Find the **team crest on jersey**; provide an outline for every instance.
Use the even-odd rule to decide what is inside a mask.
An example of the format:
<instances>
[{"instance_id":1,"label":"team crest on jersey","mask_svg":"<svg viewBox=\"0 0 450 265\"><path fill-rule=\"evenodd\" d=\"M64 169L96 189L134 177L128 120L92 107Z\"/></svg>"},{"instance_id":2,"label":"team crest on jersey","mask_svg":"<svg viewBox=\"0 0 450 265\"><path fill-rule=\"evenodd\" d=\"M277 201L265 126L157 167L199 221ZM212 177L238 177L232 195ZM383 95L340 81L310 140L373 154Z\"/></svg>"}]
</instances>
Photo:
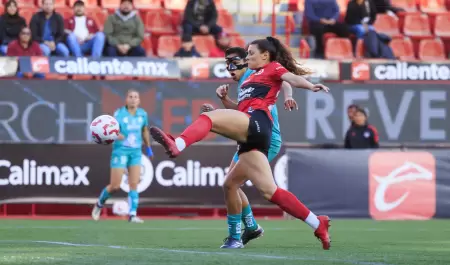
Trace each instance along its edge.
<instances>
[{"instance_id":1,"label":"team crest on jersey","mask_svg":"<svg viewBox=\"0 0 450 265\"><path fill-rule=\"evenodd\" d=\"M142 116L140 116L138 117L138 121L141 125L143 123L143 119Z\"/></svg>"},{"instance_id":2,"label":"team crest on jersey","mask_svg":"<svg viewBox=\"0 0 450 265\"><path fill-rule=\"evenodd\" d=\"M128 123L129 122L128 117L124 117L123 120L124 123Z\"/></svg>"},{"instance_id":3,"label":"team crest on jersey","mask_svg":"<svg viewBox=\"0 0 450 265\"><path fill-rule=\"evenodd\" d=\"M263 74L264 70L265 69L262 69L257 72L253 74L258 75L259 75Z\"/></svg>"}]
</instances>

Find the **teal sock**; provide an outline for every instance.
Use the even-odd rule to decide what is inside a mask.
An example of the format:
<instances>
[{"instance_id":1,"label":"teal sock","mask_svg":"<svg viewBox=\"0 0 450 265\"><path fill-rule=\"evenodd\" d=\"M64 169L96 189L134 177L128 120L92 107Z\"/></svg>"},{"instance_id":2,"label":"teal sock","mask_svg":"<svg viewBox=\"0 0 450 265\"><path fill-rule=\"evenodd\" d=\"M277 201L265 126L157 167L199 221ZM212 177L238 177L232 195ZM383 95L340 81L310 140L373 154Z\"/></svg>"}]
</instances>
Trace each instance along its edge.
<instances>
[{"instance_id":1,"label":"teal sock","mask_svg":"<svg viewBox=\"0 0 450 265\"><path fill-rule=\"evenodd\" d=\"M245 229L251 230L252 231L257 229L258 227L258 225L253 215L252 210L250 205L248 205L242 209L242 214L241 218L243 223L244 223Z\"/></svg>"},{"instance_id":2,"label":"teal sock","mask_svg":"<svg viewBox=\"0 0 450 265\"><path fill-rule=\"evenodd\" d=\"M138 205L139 201L139 195L137 191L135 190L130 190L128 194L128 201L130 209L129 214L131 216L136 216L137 212Z\"/></svg>"},{"instance_id":3,"label":"teal sock","mask_svg":"<svg viewBox=\"0 0 450 265\"><path fill-rule=\"evenodd\" d=\"M106 186L102 191L98 199L97 206L101 208L103 207L105 202L106 202L106 200L110 198L111 194L107 191Z\"/></svg>"},{"instance_id":4,"label":"teal sock","mask_svg":"<svg viewBox=\"0 0 450 265\"><path fill-rule=\"evenodd\" d=\"M235 239L238 240L240 240L241 234L241 214L237 214L233 215L227 215L227 219L229 235L230 236Z\"/></svg>"}]
</instances>

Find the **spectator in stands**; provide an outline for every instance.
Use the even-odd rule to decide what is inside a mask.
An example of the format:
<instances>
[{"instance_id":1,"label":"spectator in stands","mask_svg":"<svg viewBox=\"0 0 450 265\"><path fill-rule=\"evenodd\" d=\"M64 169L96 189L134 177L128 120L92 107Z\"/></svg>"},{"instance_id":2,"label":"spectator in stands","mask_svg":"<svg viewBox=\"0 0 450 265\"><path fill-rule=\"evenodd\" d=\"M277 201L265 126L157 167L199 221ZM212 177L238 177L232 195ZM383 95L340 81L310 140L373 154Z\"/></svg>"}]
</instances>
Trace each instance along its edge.
<instances>
[{"instance_id":1,"label":"spectator in stands","mask_svg":"<svg viewBox=\"0 0 450 265\"><path fill-rule=\"evenodd\" d=\"M376 9L375 5L372 0L352 0L348 3L346 16L345 21L349 26L351 32L356 35L358 39L362 38L367 32L374 30L373 24L376 19Z\"/></svg>"},{"instance_id":2,"label":"spectator in stands","mask_svg":"<svg viewBox=\"0 0 450 265\"><path fill-rule=\"evenodd\" d=\"M42 56L43 54L40 47L38 43L32 40L31 35L31 29L25 26L20 30L19 35L17 39L10 42L8 46L7 52L6 56ZM44 75L39 73L35 73L34 77L43 79ZM17 77L23 77L23 73L18 70Z\"/></svg>"},{"instance_id":3,"label":"spectator in stands","mask_svg":"<svg viewBox=\"0 0 450 265\"><path fill-rule=\"evenodd\" d=\"M99 32L98 27L95 21L90 17L85 15L85 5L83 1L77 0L73 5L74 16L65 20L65 31L68 35L67 38L67 43L73 55L77 57L80 57L89 52L91 52L91 57L99 57L102 55L105 42L105 36L103 32Z\"/></svg>"},{"instance_id":4,"label":"spectator in stands","mask_svg":"<svg viewBox=\"0 0 450 265\"><path fill-rule=\"evenodd\" d=\"M33 40L39 42L42 51L45 56L49 56L53 54L66 57L70 55L69 49L67 47L64 43L65 38L64 27L64 21L61 15L54 11L54 0L42 0L42 10L34 14L31 20L30 25Z\"/></svg>"},{"instance_id":5,"label":"spectator in stands","mask_svg":"<svg viewBox=\"0 0 450 265\"><path fill-rule=\"evenodd\" d=\"M367 120L367 116L365 110L361 108L357 108L354 114L353 118L353 122L346 134L345 141L345 148L352 149L360 149L379 148L379 138L378 133L375 127L368 124Z\"/></svg>"},{"instance_id":6,"label":"spectator in stands","mask_svg":"<svg viewBox=\"0 0 450 265\"><path fill-rule=\"evenodd\" d=\"M1 16L0 21L0 38L1 42L0 51L3 55L7 55L7 50L8 44L12 41L17 39L22 28L26 26L26 22L24 18L19 15L18 9L17 2L13 0L10 0L5 4L6 12Z\"/></svg>"},{"instance_id":7,"label":"spectator in stands","mask_svg":"<svg viewBox=\"0 0 450 265\"><path fill-rule=\"evenodd\" d=\"M310 31L316 40L316 57L322 58L324 51L323 37L324 33L331 32L336 34L340 37L349 37L349 32L347 27L344 23L338 22L340 14L339 7L336 0L305 0L305 15L308 21Z\"/></svg>"},{"instance_id":8,"label":"spectator in stands","mask_svg":"<svg viewBox=\"0 0 450 265\"><path fill-rule=\"evenodd\" d=\"M104 25L104 32L107 39L107 56L145 56L146 53L141 44L143 42L145 30L144 29L144 25L137 11L133 9L133 5L132 0L121 0L119 9L115 11L115 13L110 15Z\"/></svg>"},{"instance_id":9,"label":"spectator in stands","mask_svg":"<svg viewBox=\"0 0 450 265\"><path fill-rule=\"evenodd\" d=\"M182 41L181 47L180 48L174 55L174 57L182 57L186 58L195 57L201 57L194 44L192 41L192 36L183 36Z\"/></svg>"},{"instance_id":10,"label":"spectator in stands","mask_svg":"<svg viewBox=\"0 0 450 265\"><path fill-rule=\"evenodd\" d=\"M394 12L392 13L404 12L405 10L401 8L393 6L392 5L390 0L373 0L374 3L377 11L377 13L381 13Z\"/></svg>"},{"instance_id":11,"label":"spectator in stands","mask_svg":"<svg viewBox=\"0 0 450 265\"><path fill-rule=\"evenodd\" d=\"M347 112L348 118L351 123L353 123L353 117L357 109L360 108L359 106L355 104L352 104L347 107Z\"/></svg>"},{"instance_id":12,"label":"spectator in stands","mask_svg":"<svg viewBox=\"0 0 450 265\"><path fill-rule=\"evenodd\" d=\"M215 47L211 47L209 57L214 58L224 58L225 56L225 51L229 48L231 47L231 40L228 34L224 32L222 32L218 38L216 40L215 45L216 43Z\"/></svg>"},{"instance_id":13,"label":"spectator in stands","mask_svg":"<svg viewBox=\"0 0 450 265\"><path fill-rule=\"evenodd\" d=\"M189 0L186 5L184 13L184 18L182 23L183 37L191 36L194 34L200 34L205 35L212 34L217 38L222 31L221 27L217 25L218 14L214 0Z\"/></svg>"}]
</instances>

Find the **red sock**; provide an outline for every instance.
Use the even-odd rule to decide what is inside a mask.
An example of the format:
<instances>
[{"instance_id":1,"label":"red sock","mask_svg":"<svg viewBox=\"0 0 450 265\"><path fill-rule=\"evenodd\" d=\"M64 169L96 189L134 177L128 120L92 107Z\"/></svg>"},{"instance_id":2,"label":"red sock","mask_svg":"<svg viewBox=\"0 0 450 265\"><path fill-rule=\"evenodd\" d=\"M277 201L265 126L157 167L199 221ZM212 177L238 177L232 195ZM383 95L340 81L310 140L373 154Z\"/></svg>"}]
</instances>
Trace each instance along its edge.
<instances>
[{"instance_id":1,"label":"red sock","mask_svg":"<svg viewBox=\"0 0 450 265\"><path fill-rule=\"evenodd\" d=\"M290 192L281 188L277 188L277 189L270 200L273 203L278 205L282 210L296 218L305 221L308 216L310 211L304 204L299 201L297 197Z\"/></svg>"},{"instance_id":2,"label":"red sock","mask_svg":"<svg viewBox=\"0 0 450 265\"><path fill-rule=\"evenodd\" d=\"M210 131L212 127L212 122L210 118L208 116L204 115L200 115L199 118L186 128L180 136L185 142L186 143L186 147L191 145L199 141L200 141L206 137Z\"/></svg>"}]
</instances>

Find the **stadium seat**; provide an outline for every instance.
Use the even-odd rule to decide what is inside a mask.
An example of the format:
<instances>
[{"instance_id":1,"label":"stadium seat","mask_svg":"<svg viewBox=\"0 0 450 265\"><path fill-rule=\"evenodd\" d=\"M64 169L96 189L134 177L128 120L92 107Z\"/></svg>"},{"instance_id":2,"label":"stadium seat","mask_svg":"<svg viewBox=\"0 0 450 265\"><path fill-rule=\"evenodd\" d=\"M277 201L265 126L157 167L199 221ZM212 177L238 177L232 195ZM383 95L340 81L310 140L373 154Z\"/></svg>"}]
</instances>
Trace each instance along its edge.
<instances>
[{"instance_id":1,"label":"stadium seat","mask_svg":"<svg viewBox=\"0 0 450 265\"><path fill-rule=\"evenodd\" d=\"M222 12L218 12L218 25L222 27L226 33L234 33L234 24L232 15L231 15L226 11L220 11Z\"/></svg>"},{"instance_id":2,"label":"stadium seat","mask_svg":"<svg viewBox=\"0 0 450 265\"><path fill-rule=\"evenodd\" d=\"M198 52L200 53L202 57L208 57L208 56L210 52L210 47L214 47L215 45L215 41L213 37L214 36L193 36L193 41L196 47Z\"/></svg>"},{"instance_id":3,"label":"stadium seat","mask_svg":"<svg viewBox=\"0 0 450 265\"><path fill-rule=\"evenodd\" d=\"M299 53L300 58L310 58L311 49L310 49L309 45L305 39L300 40Z\"/></svg>"},{"instance_id":4,"label":"stadium seat","mask_svg":"<svg viewBox=\"0 0 450 265\"><path fill-rule=\"evenodd\" d=\"M239 36L232 36L231 39L231 46L235 46L242 47L244 48L246 45L245 41Z\"/></svg>"},{"instance_id":5,"label":"stadium seat","mask_svg":"<svg viewBox=\"0 0 450 265\"><path fill-rule=\"evenodd\" d=\"M113 9L113 10L118 8L120 4L120 0L100 0L101 6L102 7L106 9Z\"/></svg>"},{"instance_id":6,"label":"stadium seat","mask_svg":"<svg viewBox=\"0 0 450 265\"><path fill-rule=\"evenodd\" d=\"M378 14L375 22L374 25L375 28L378 32L386 34L392 37L397 37L401 36L399 28L399 21L398 17L392 15L384 14Z\"/></svg>"},{"instance_id":7,"label":"stadium seat","mask_svg":"<svg viewBox=\"0 0 450 265\"><path fill-rule=\"evenodd\" d=\"M160 36L158 40L158 46L157 55L160 57L169 58L173 57L176 52L177 52L181 45L181 40L179 36Z\"/></svg>"},{"instance_id":8,"label":"stadium seat","mask_svg":"<svg viewBox=\"0 0 450 265\"><path fill-rule=\"evenodd\" d=\"M425 39L420 42L419 51L418 56L420 60L429 61L441 61L446 60L446 58L444 46L443 42L439 39Z\"/></svg>"},{"instance_id":9,"label":"stadium seat","mask_svg":"<svg viewBox=\"0 0 450 265\"><path fill-rule=\"evenodd\" d=\"M55 11L61 15L64 19L67 19L73 16L73 10L71 8L65 7L63 8L56 8Z\"/></svg>"},{"instance_id":10,"label":"stadium seat","mask_svg":"<svg viewBox=\"0 0 450 265\"><path fill-rule=\"evenodd\" d=\"M184 10L187 2L187 0L163 0L165 8L171 10Z\"/></svg>"},{"instance_id":11,"label":"stadium seat","mask_svg":"<svg viewBox=\"0 0 450 265\"><path fill-rule=\"evenodd\" d=\"M338 6L339 6L339 10L341 14L344 13L345 15L347 8L347 7L349 0L337 0Z\"/></svg>"},{"instance_id":12,"label":"stadium seat","mask_svg":"<svg viewBox=\"0 0 450 265\"><path fill-rule=\"evenodd\" d=\"M216 7L217 10L223 10L222 0L214 0Z\"/></svg>"},{"instance_id":13,"label":"stadium seat","mask_svg":"<svg viewBox=\"0 0 450 265\"><path fill-rule=\"evenodd\" d=\"M325 57L326 59L337 60L352 59L354 58L352 49L352 45L350 39L344 38L332 38L328 39L325 45Z\"/></svg>"},{"instance_id":14,"label":"stadium seat","mask_svg":"<svg viewBox=\"0 0 450 265\"><path fill-rule=\"evenodd\" d=\"M33 0L20 0L22 1L17 1L18 7L21 8L30 8L35 7L35 1ZM41 3L43 3L39 0L37 1Z\"/></svg>"},{"instance_id":15,"label":"stadium seat","mask_svg":"<svg viewBox=\"0 0 450 265\"><path fill-rule=\"evenodd\" d=\"M150 36L150 34L146 34L143 41L142 45L146 52L146 55L149 57L153 57L154 55L152 42Z\"/></svg>"},{"instance_id":16,"label":"stadium seat","mask_svg":"<svg viewBox=\"0 0 450 265\"><path fill-rule=\"evenodd\" d=\"M145 27L147 30L153 34L158 35L167 35L174 34L176 33L172 24L172 18L169 12L167 12L163 10L148 10L150 11L146 12L146 16L144 21Z\"/></svg>"},{"instance_id":17,"label":"stadium seat","mask_svg":"<svg viewBox=\"0 0 450 265\"><path fill-rule=\"evenodd\" d=\"M395 0L395 6L403 9L407 12L409 13L412 12L417 12L417 4L416 0ZM393 3L394 5L394 2Z\"/></svg>"},{"instance_id":18,"label":"stadium seat","mask_svg":"<svg viewBox=\"0 0 450 265\"><path fill-rule=\"evenodd\" d=\"M88 10L85 12L90 13L96 23L99 28L100 31L103 31L105 21L106 21L109 14L108 13L106 10L100 9L96 8L98 9Z\"/></svg>"},{"instance_id":19,"label":"stadium seat","mask_svg":"<svg viewBox=\"0 0 450 265\"><path fill-rule=\"evenodd\" d=\"M428 16L424 14L408 14L405 18L403 33L408 36L411 37L418 37L418 38L431 36L430 24Z\"/></svg>"},{"instance_id":20,"label":"stadium seat","mask_svg":"<svg viewBox=\"0 0 450 265\"><path fill-rule=\"evenodd\" d=\"M433 30L434 34L439 37L450 37L450 26L449 28L450 22L450 14L448 13L444 13L446 14L440 14L436 16L434 29Z\"/></svg>"},{"instance_id":21,"label":"stadium seat","mask_svg":"<svg viewBox=\"0 0 450 265\"><path fill-rule=\"evenodd\" d=\"M54 0L54 5L55 9L59 8L63 8L67 7L66 2L66 0ZM42 6L42 2L44 1L41 0L37 0L37 6L40 7ZM20 0L22 1L24 0ZM19 0L18 2L20 2Z\"/></svg>"},{"instance_id":22,"label":"stadium seat","mask_svg":"<svg viewBox=\"0 0 450 265\"><path fill-rule=\"evenodd\" d=\"M322 40L324 44L326 44L328 40L328 39L333 38L337 38L337 35L335 33L327 32L328 33L324 33L322 37Z\"/></svg>"},{"instance_id":23,"label":"stadium seat","mask_svg":"<svg viewBox=\"0 0 450 265\"><path fill-rule=\"evenodd\" d=\"M146 10L151 9L160 9L161 7L161 0L134 0L133 3L135 7L136 8L142 10L142 9Z\"/></svg>"},{"instance_id":24,"label":"stadium seat","mask_svg":"<svg viewBox=\"0 0 450 265\"><path fill-rule=\"evenodd\" d=\"M420 11L427 13L442 13L447 12L447 9L444 0L420 0L419 5Z\"/></svg>"},{"instance_id":25,"label":"stadium seat","mask_svg":"<svg viewBox=\"0 0 450 265\"><path fill-rule=\"evenodd\" d=\"M390 46L394 53L395 57L401 60L416 60L414 53L414 50L412 42L409 38L395 38L397 39L393 39L390 43Z\"/></svg>"},{"instance_id":26,"label":"stadium seat","mask_svg":"<svg viewBox=\"0 0 450 265\"><path fill-rule=\"evenodd\" d=\"M356 45L355 53L355 57L358 59L360 59L364 58L364 54L365 50L364 45L364 40L362 39L358 39Z\"/></svg>"},{"instance_id":27,"label":"stadium seat","mask_svg":"<svg viewBox=\"0 0 450 265\"><path fill-rule=\"evenodd\" d=\"M96 8L98 7L98 3L97 0L83 0L84 4L85 2L85 7L88 8ZM74 2L78 0L69 0L69 7L73 7Z\"/></svg>"},{"instance_id":28,"label":"stadium seat","mask_svg":"<svg viewBox=\"0 0 450 265\"><path fill-rule=\"evenodd\" d=\"M28 26L30 22L32 17L37 10L36 8L21 8L19 12L20 12L20 16L22 16L26 21Z\"/></svg>"}]
</instances>

